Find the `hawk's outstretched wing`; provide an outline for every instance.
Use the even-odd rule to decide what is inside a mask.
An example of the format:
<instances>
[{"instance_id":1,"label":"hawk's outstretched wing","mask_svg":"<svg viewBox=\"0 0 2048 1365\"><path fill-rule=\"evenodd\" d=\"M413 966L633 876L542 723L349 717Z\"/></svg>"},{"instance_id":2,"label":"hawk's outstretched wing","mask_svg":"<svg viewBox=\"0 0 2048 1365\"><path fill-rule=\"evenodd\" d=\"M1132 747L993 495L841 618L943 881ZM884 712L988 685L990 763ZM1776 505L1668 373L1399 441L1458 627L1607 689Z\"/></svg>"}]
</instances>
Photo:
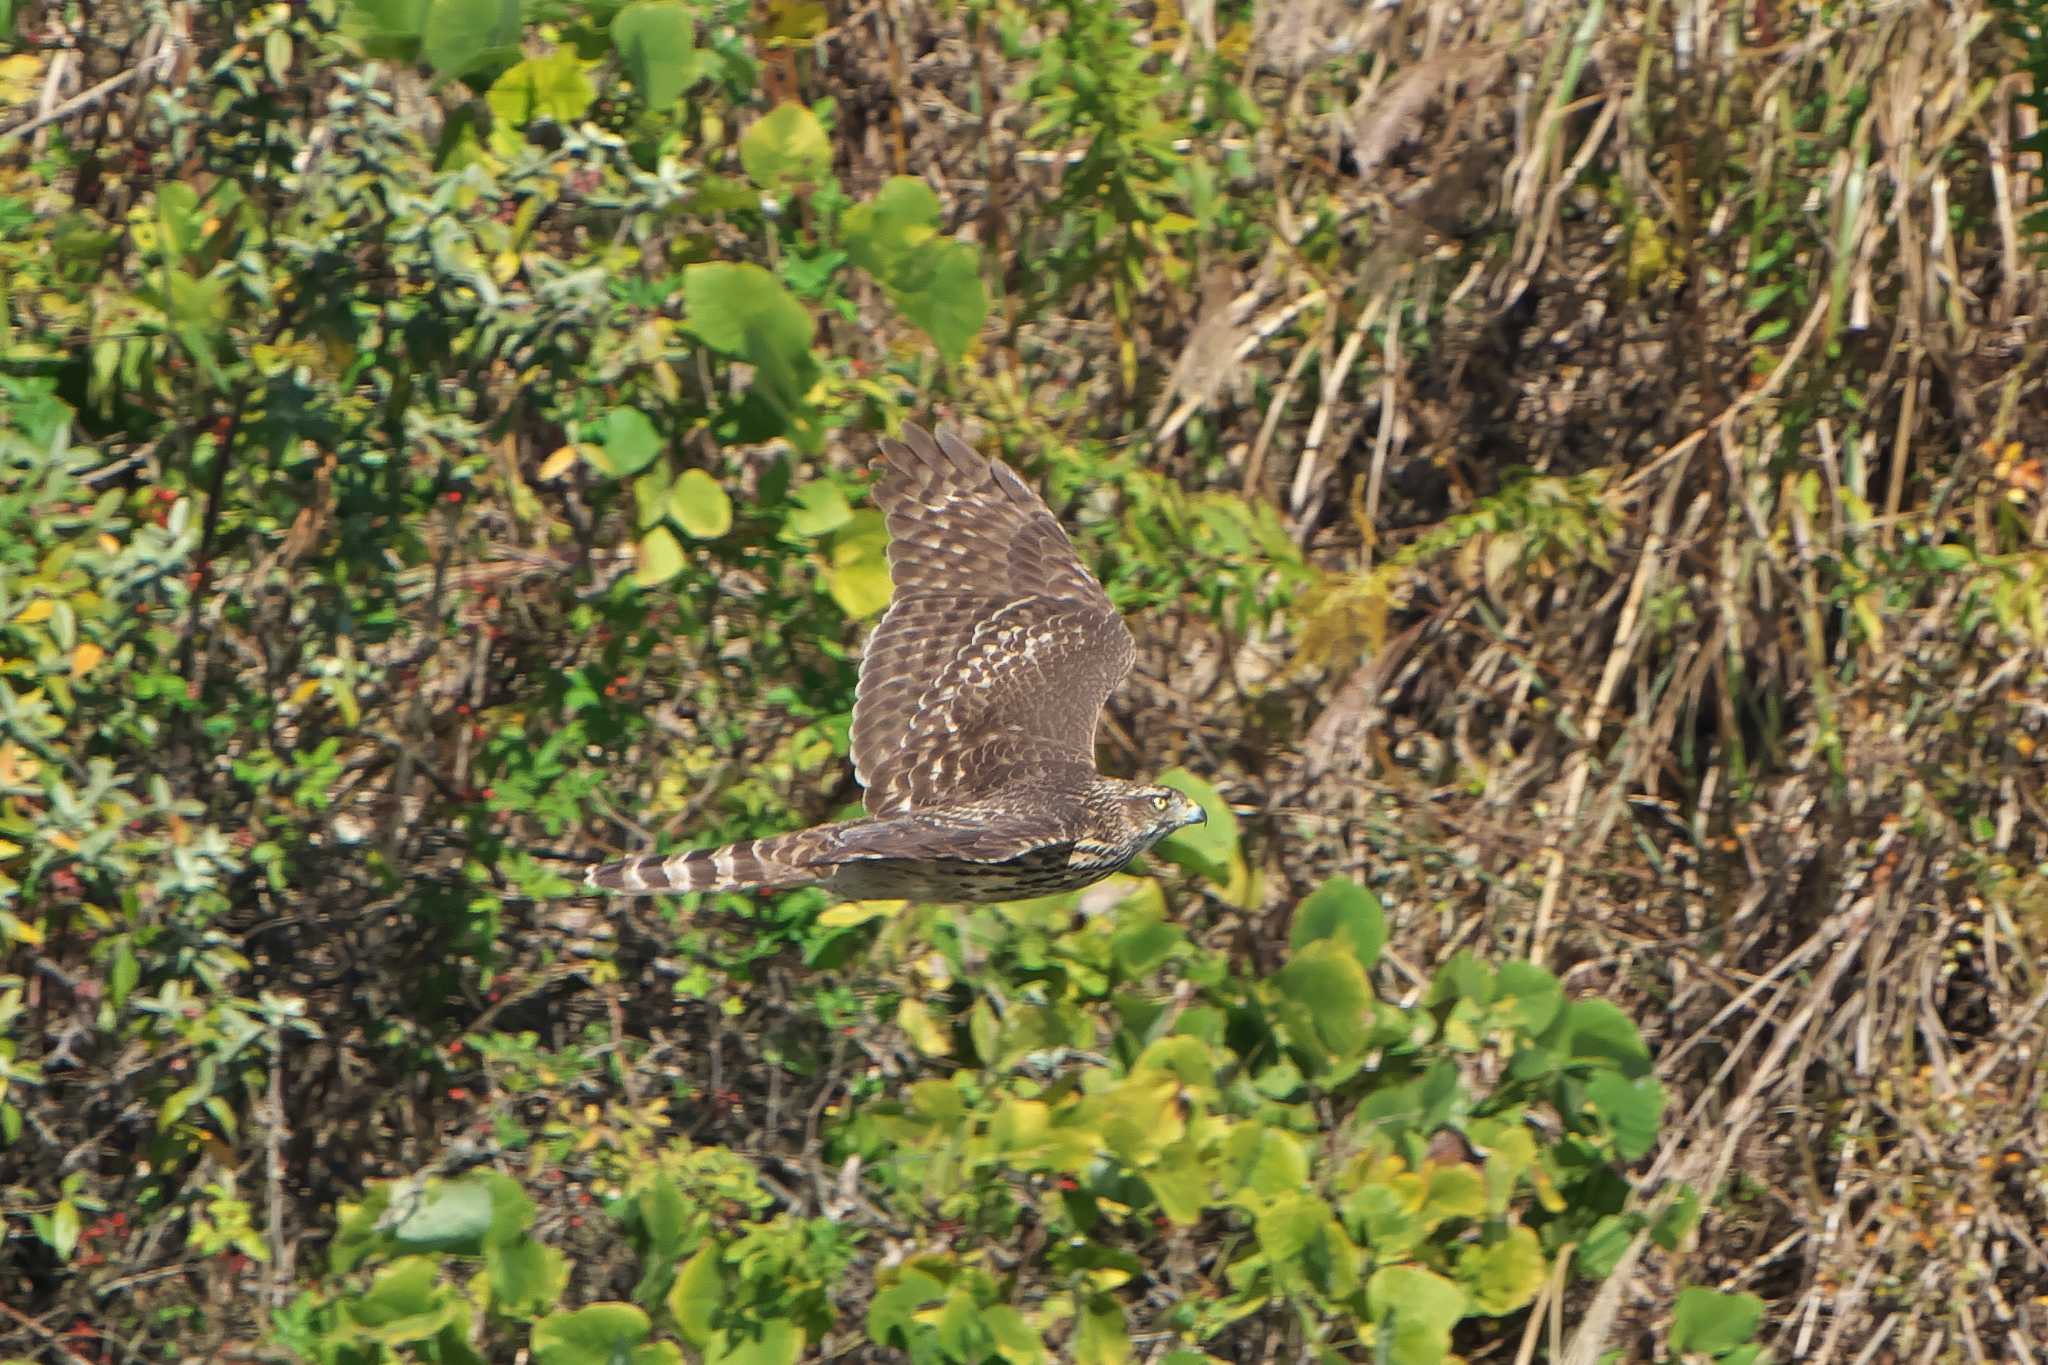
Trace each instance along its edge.
<instances>
[{"instance_id":1,"label":"hawk's outstretched wing","mask_svg":"<svg viewBox=\"0 0 2048 1365\"><path fill-rule=\"evenodd\" d=\"M864 652L852 725L852 757L871 815L882 816L971 799L1032 769L1075 768L1094 773L1094 738L1102 705L1133 663L1131 634L1044 504L1003 462L985 459L945 428L935 436L906 421L902 441L882 440L881 475L872 493L887 518L894 597Z\"/></svg>"}]
</instances>

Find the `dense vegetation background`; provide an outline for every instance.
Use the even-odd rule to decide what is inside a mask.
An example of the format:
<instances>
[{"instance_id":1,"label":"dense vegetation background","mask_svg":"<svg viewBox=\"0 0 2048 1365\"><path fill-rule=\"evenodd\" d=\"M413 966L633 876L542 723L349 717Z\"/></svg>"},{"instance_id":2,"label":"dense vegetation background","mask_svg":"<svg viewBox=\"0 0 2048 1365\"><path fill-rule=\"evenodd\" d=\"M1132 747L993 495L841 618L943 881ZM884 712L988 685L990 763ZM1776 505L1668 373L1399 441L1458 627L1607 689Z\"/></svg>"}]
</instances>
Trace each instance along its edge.
<instances>
[{"instance_id":1,"label":"dense vegetation background","mask_svg":"<svg viewBox=\"0 0 2048 1365\"><path fill-rule=\"evenodd\" d=\"M0 1L0 1357L99 1364L176 1359L659 1361L1508 1359L2039 1359L2048 1336L2048 975L2048 379L2041 259L2048 8L2021 3L1426 5L839 0L294 0L290 4ZM790 828L856 801L844 751L860 634L887 596L881 526L862 495L872 438L904 418L956 421L1042 486L1140 635L1140 676L1112 703L1105 766L1181 782L1214 817L1133 875L1071 898L1002 909L832 905L818 892L690 905L561 898L577 860Z\"/></svg>"}]
</instances>

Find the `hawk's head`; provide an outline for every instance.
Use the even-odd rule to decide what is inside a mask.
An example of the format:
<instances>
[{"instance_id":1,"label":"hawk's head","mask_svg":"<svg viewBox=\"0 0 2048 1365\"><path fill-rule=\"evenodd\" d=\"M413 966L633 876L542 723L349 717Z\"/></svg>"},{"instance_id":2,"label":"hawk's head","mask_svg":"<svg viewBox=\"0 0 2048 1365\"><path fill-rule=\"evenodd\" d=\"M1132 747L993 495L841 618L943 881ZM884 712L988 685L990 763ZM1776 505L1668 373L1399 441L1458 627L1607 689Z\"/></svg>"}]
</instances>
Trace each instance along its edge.
<instances>
[{"instance_id":1,"label":"hawk's head","mask_svg":"<svg viewBox=\"0 0 2048 1365\"><path fill-rule=\"evenodd\" d=\"M1175 830L1206 822L1206 813L1200 805L1178 790L1164 785L1134 784L1122 784L1120 804L1123 816L1142 848L1147 848Z\"/></svg>"}]
</instances>

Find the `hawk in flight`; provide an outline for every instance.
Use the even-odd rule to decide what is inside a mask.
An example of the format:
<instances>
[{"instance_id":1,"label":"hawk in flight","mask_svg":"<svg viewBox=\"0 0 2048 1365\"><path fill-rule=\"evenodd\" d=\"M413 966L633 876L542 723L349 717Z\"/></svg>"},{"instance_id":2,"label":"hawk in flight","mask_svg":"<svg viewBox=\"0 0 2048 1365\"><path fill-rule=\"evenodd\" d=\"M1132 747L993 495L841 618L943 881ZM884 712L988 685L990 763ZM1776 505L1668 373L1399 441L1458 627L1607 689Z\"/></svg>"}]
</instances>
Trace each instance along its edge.
<instances>
[{"instance_id":1,"label":"hawk in flight","mask_svg":"<svg viewBox=\"0 0 2048 1365\"><path fill-rule=\"evenodd\" d=\"M867 817L719 847L604 864L587 873L588 885L605 890L694 892L823 885L846 898L996 902L1078 889L1117 872L1167 834L1206 819L1202 808L1176 789L1104 777L1095 769L1095 735L1102 706L1134 662L1133 637L1043 501L1002 462L982 458L952 431L928 432L906 421L902 441L883 439L874 498L887 517L894 596L863 654L850 736L855 774L864 787Z\"/></svg>"}]
</instances>

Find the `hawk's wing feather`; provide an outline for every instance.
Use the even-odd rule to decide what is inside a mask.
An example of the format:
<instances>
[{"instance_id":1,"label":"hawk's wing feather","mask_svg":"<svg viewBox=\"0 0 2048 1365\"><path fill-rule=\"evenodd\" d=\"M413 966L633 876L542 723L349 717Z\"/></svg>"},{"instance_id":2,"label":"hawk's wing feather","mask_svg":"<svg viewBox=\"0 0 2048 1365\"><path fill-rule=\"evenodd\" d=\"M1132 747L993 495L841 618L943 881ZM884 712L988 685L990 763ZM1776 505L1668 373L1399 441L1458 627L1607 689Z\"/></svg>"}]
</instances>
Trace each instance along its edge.
<instances>
[{"instance_id":1,"label":"hawk's wing feather","mask_svg":"<svg viewBox=\"0 0 2048 1365\"><path fill-rule=\"evenodd\" d=\"M949 430L931 434L905 422L902 441L884 440L875 500L886 514L894 595L864 654L852 730L853 761L872 815L887 815L974 797L1032 769L1081 765L1092 775L1095 732L1103 703L1130 668L1135 648L1128 630L1044 503L1002 462L983 458Z\"/></svg>"}]
</instances>

